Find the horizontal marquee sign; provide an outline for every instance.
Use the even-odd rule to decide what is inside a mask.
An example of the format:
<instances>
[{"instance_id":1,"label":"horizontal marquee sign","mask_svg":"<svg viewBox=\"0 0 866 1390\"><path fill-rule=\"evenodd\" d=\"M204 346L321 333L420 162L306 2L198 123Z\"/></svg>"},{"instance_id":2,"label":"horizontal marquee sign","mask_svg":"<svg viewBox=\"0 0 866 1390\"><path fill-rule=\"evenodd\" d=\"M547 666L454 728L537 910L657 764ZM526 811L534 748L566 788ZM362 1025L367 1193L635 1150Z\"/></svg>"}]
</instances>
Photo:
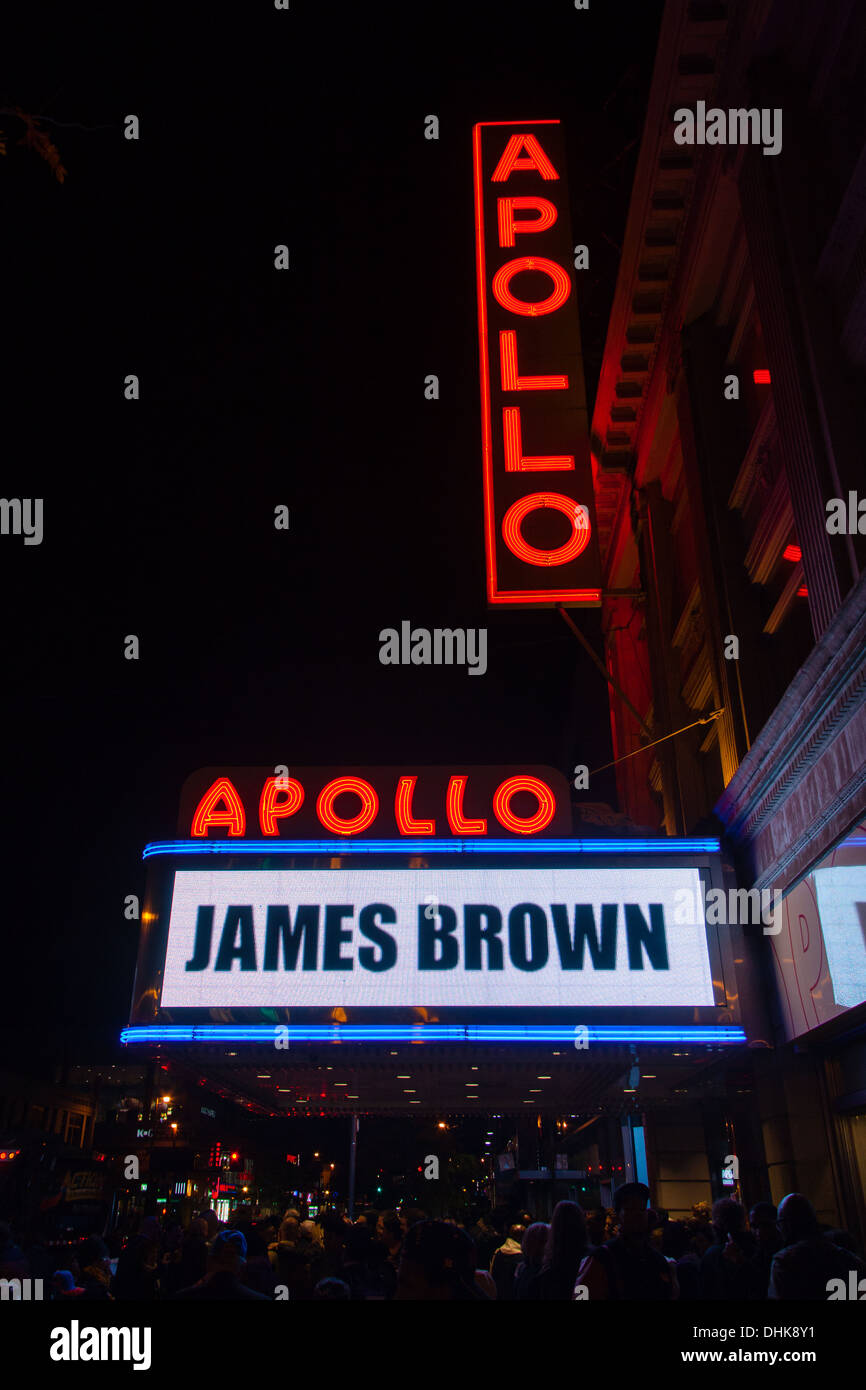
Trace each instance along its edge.
<instances>
[{"instance_id":1,"label":"horizontal marquee sign","mask_svg":"<svg viewBox=\"0 0 866 1390\"><path fill-rule=\"evenodd\" d=\"M283 767L202 769L186 780L181 799L178 833L193 840L215 838L242 839L319 839L323 836L432 839L452 836L460 838L563 836L572 832L570 793L565 777L550 767L528 767L390 768Z\"/></svg>"},{"instance_id":2,"label":"horizontal marquee sign","mask_svg":"<svg viewBox=\"0 0 866 1390\"><path fill-rule=\"evenodd\" d=\"M578 1031L581 1048L597 1043L690 1043L708 1045L741 1045L747 1041L744 1029L734 1025L648 1025L500 1024L445 1024L426 1023L398 1025L304 1024L279 1025L195 1024L181 1025L169 1024L133 1025L121 1030L120 1041L125 1045L139 1043L207 1044L220 1043L248 1043L260 1046L282 1047L287 1043L383 1043L408 1042L414 1044L464 1043L488 1045L498 1043L574 1043Z\"/></svg>"},{"instance_id":3,"label":"horizontal marquee sign","mask_svg":"<svg viewBox=\"0 0 866 1390\"><path fill-rule=\"evenodd\" d=\"M174 877L160 1003L161 1009L235 1008L599 1007L646 1008L715 1006L705 923L684 921L678 907L684 892L701 902L698 869L678 866L653 867L516 869L485 866L477 869L179 870Z\"/></svg>"},{"instance_id":4,"label":"horizontal marquee sign","mask_svg":"<svg viewBox=\"0 0 866 1390\"><path fill-rule=\"evenodd\" d=\"M505 606L600 606L601 588L586 404L566 178L565 148L558 120L519 122L482 122L473 129L477 282L480 352L485 538L488 603Z\"/></svg>"}]
</instances>

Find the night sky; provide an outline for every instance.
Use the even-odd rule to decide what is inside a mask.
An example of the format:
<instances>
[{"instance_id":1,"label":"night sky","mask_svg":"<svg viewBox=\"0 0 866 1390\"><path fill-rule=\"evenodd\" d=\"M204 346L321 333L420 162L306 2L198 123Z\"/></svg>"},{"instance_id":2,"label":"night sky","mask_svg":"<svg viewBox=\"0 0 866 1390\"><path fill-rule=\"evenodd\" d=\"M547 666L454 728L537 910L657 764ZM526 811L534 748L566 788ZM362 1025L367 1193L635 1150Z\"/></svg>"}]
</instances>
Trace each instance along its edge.
<instances>
[{"instance_id":1,"label":"night sky","mask_svg":"<svg viewBox=\"0 0 866 1390\"><path fill-rule=\"evenodd\" d=\"M8 153L0 162L4 201L3 496L45 498L42 546L0 536L3 627L4 990L0 1037L7 1068L36 1071L62 1059L111 1061L128 1014L139 928L123 916L124 895L144 892L144 843L174 833L181 782L201 764L549 763L564 773L611 758L606 686L555 611L488 612L485 601L470 130L475 120L558 117L565 123L574 240L589 245L591 270L577 279L589 402L594 398L658 32L661 0L574 9L569 1L355 5L293 0L289 13L256 6L29 7L27 35L8 29L0 105L41 115L69 174L62 185L35 151L17 145L21 122L2 115ZM380 666L378 632L405 619L420 627L488 627L488 671ZM594 781L591 800L616 801L611 774ZM598 614L583 612L577 622L600 650ZM124 376L140 375L142 400L123 400ZM122 139L125 114L140 116L140 141ZM275 244L289 244L291 270L273 269ZM440 401L423 399L426 374L440 376ZM290 507L290 531L274 531L273 508ZM141 660L124 660L125 635L140 637ZM423 139L424 117L440 119L439 141Z\"/></svg>"}]
</instances>

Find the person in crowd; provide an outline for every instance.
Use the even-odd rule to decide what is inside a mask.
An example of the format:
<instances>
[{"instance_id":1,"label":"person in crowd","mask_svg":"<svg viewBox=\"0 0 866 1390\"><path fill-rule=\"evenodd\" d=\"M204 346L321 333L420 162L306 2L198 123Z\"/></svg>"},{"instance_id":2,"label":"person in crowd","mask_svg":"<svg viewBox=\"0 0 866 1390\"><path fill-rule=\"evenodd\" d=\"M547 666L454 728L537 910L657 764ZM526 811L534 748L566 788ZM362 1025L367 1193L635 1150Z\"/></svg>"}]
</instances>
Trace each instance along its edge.
<instances>
[{"instance_id":1,"label":"person in crowd","mask_svg":"<svg viewBox=\"0 0 866 1390\"><path fill-rule=\"evenodd\" d=\"M113 1296L120 1301L154 1301L159 1295L159 1267L160 1229L158 1220L154 1217L145 1217L142 1221L138 1233L130 1239L118 1258L112 1289Z\"/></svg>"},{"instance_id":2,"label":"person in crowd","mask_svg":"<svg viewBox=\"0 0 866 1390\"><path fill-rule=\"evenodd\" d=\"M207 1255L207 1223L200 1217L192 1220L184 1235L180 1249L180 1256L174 1276L174 1285L167 1290L168 1294L190 1287L204 1277L206 1271Z\"/></svg>"},{"instance_id":3,"label":"person in crowd","mask_svg":"<svg viewBox=\"0 0 866 1390\"><path fill-rule=\"evenodd\" d=\"M220 1229L221 1224L217 1215L213 1208L205 1208L199 1215L206 1224L208 1244L212 1241Z\"/></svg>"},{"instance_id":4,"label":"person in crowd","mask_svg":"<svg viewBox=\"0 0 866 1390\"><path fill-rule=\"evenodd\" d=\"M824 1234L831 1243L861 1258L862 1258L862 1252L853 1236L849 1232L836 1228L826 1230Z\"/></svg>"},{"instance_id":5,"label":"person in crowd","mask_svg":"<svg viewBox=\"0 0 866 1390\"><path fill-rule=\"evenodd\" d=\"M381 1251L378 1272L384 1286L386 1297L391 1298L395 1294L397 1282L397 1273L400 1261L400 1253L404 1237L399 1216L395 1210L387 1210L380 1213L376 1228L376 1237Z\"/></svg>"},{"instance_id":6,"label":"person in crowd","mask_svg":"<svg viewBox=\"0 0 866 1390\"><path fill-rule=\"evenodd\" d=\"M495 1251L502 1241L502 1235L492 1212L480 1213L477 1221L468 1233L475 1244L479 1265L487 1269Z\"/></svg>"},{"instance_id":7,"label":"person in crowd","mask_svg":"<svg viewBox=\"0 0 866 1390\"><path fill-rule=\"evenodd\" d=\"M679 1299L687 1301L696 1301L702 1297L700 1270L700 1260L691 1243L685 1223L667 1221L662 1228L662 1240L661 1253L674 1264L677 1285L679 1289Z\"/></svg>"},{"instance_id":8,"label":"person in crowd","mask_svg":"<svg viewBox=\"0 0 866 1390\"><path fill-rule=\"evenodd\" d=\"M596 1247L604 1243L606 1237L607 1213L604 1208L592 1208L585 1215L587 1238L590 1247Z\"/></svg>"},{"instance_id":9,"label":"person in crowd","mask_svg":"<svg viewBox=\"0 0 866 1390\"><path fill-rule=\"evenodd\" d=\"M49 1296L51 1301L70 1302L82 1297L84 1293L83 1287L76 1285L74 1276L70 1270L57 1270L51 1277L49 1287L50 1291Z\"/></svg>"},{"instance_id":10,"label":"person in crowd","mask_svg":"<svg viewBox=\"0 0 866 1390\"><path fill-rule=\"evenodd\" d=\"M269 1258L269 1246L275 1234L274 1223L267 1220L253 1223L244 1234L247 1242L247 1255L242 1281L250 1288L273 1299L276 1281L273 1268Z\"/></svg>"},{"instance_id":11,"label":"person in crowd","mask_svg":"<svg viewBox=\"0 0 866 1390\"><path fill-rule=\"evenodd\" d=\"M755 1243L752 1263L755 1269L756 1282L761 1291L761 1298L767 1297L772 1260L781 1247L782 1242L777 1223L777 1209L771 1202L763 1201L754 1204L749 1213L749 1224Z\"/></svg>"},{"instance_id":12,"label":"person in crowd","mask_svg":"<svg viewBox=\"0 0 866 1390\"><path fill-rule=\"evenodd\" d=\"M114 1296L111 1291L111 1273L109 1251L104 1241L97 1237L90 1237L84 1243L79 1255L81 1296L81 1301L112 1301Z\"/></svg>"},{"instance_id":13,"label":"person in crowd","mask_svg":"<svg viewBox=\"0 0 866 1390\"><path fill-rule=\"evenodd\" d=\"M853 1271L858 1282L866 1273L866 1265L857 1255L836 1245L820 1230L815 1210L804 1194L790 1193L781 1201L778 1211L778 1224L783 1246L772 1260L768 1290L768 1299L790 1301L797 1300L828 1301L829 1293L830 1280L841 1279L847 1289L849 1274Z\"/></svg>"},{"instance_id":14,"label":"person in crowd","mask_svg":"<svg viewBox=\"0 0 866 1390\"><path fill-rule=\"evenodd\" d=\"M518 1264L514 1278L513 1296L515 1300L522 1301L527 1299L529 1284L533 1277L541 1271L549 1228L549 1224L542 1222L533 1222L526 1229L521 1241L522 1261Z\"/></svg>"},{"instance_id":15,"label":"person in crowd","mask_svg":"<svg viewBox=\"0 0 866 1390\"><path fill-rule=\"evenodd\" d=\"M633 1182L621 1185L614 1194L614 1207L620 1222L620 1234L589 1254L581 1264L576 1282L587 1290L579 1297L595 1300L615 1299L645 1301L669 1300L675 1297L676 1287L674 1272L663 1255L652 1247L648 1237L648 1202L651 1194L645 1184Z\"/></svg>"},{"instance_id":16,"label":"person in crowd","mask_svg":"<svg viewBox=\"0 0 866 1390\"><path fill-rule=\"evenodd\" d=\"M340 1277L348 1287L352 1301L372 1299L382 1300L386 1297L385 1286L379 1274L378 1268L374 1269L372 1258L373 1235L366 1224L348 1226L343 1238L343 1257Z\"/></svg>"},{"instance_id":17,"label":"person in crowd","mask_svg":"<svg viewBox=\"0 0 866 1390\"><path fill-rule=\"evenodd\" d=\"M270 1301L266 1295L250 1288L241 1281L247 1254L247 1243L242 1231L235 1229L227 1229L218 1233L211 1243L205 1277L194 1286L180 1291L173 1296L174 1300L195 1301Z\"/></svg>"},{"instance_id":18,"label":"person in crowd","mask_svg":"<svg viewBox=\"0 0 866 1390\"><path fill-rule=\"evenodd\" d=\"M290 1217L282 1221L278 1240L269 1247L268 1253L274 1273L275 1285L285 1285L290 1301L302 1301L311 1299L316 1281L313 1277L318 1248L315 1243L301 1237L299 1224L296 1218Z\"/></svg>"},{"instance_id":19,"label":"person in crowd","mask_svg":"<svg viewBox=\"0 0 866 1390\"><path fill-rule=\"evenodd\" d=\"M282 1220L277 1237L268 1247L268 1256L275 1270L279 1268L281 1247L286 1246L294 1248L297 1244L299 1233L299 1223L296 1217L286 1217Z\"/></svg>"},{"instance_id":20,"label":"person in crowd","mask_svg":"<svg viewBox=\"0 0 866 1390\"><path fill-rule=\"evenodd\" d=\"M421 1222L429 1219L428 1214L419 1208L409 1208L403 1207L400 1212L400 1220L404 1237L410 1227Z\"/></svg>"},{"instance_id":21,"label":"person in crowd","mask_svg":"<svg viewBox=\"0 0 866 1390\"><path fill-rule=\"evenodd\" d=\"M711 1223L716 1240L701 1259L701 1278L703 1298L713 1301L754 1301L766 1297L766 1289L760 1284L760 1272L755 1260L757 1253L757 1243L753 1234L746 1229L746 1213L741 1204L728 1196L717 1200L712 1206Z\"/></svg>"},{"instance_id":22,"label":"person in crowd","mask_svg":"<svg viewBox=\"0 0 866 1390\"><path fill-rule=\"evenodd\" d=\"M524 1259L521 1243L527 1228L519 1224L511 1225L507 1239L495 1251L490 1264L490 1273L495 1285L498 1300L514 1300L514 1282L517 1269Z\"/></svg>"},{"instance_id":23,"label":"person in crowd","mask_svg":"<svg viewBox=\"0 0 866 1390\"><path fill-rule=\"evenodd\" d=\"M401 1250L395 1299L399 1301L486 1301L485 1296L475 1283L476 1249L466 1232L443 1221L428 1221L413 1225L404 1239Z\"/></svg>"},{"instance_id":24,"label":"person in crowd","mask_svg":"<svg viewBox=\"0 0 866 1390\"><path fill-rule=\"evenodd\" d=\"M533 1301L571 1301L578 1271L589 1249L584 1212L578 1204L567 1200L557 1204L553 1211L540 1272L528 1281L527 1298Z\"/></svg>"},{"instance_id":25,"label":"person in crowd","mask_svg":"<svg viewBox=\"0 0 866 1390\"><path fill-rule=\"evenodd\" d=\"M348 1301L351 1297L351 1292L348 1284L344 1281L335 1277L330 1276L320 1280L316 1285L313 1294L313 1301Z\"/></svg>"},{"instance_id":26,"label":"person in crowd","mask_svg":"<svg viewBox=\"0 0 866 1390\"><path fill-rule=\"evenodd\" d=\"M699 1262L713 1243L713 1234L711 1225L700 1217L693 1217L686 1221L686 1228L691 1247L697 1257Z\"/></svg>"},{"instance_id":27,"label":"person in crowd","mask_svg":"<svg viewBox=\"0 0 866 1390\"><path fill-rule=\"evenodd\" d=\"M321 1257L318 1282L327 1277L342 1278L341 1271L343 1260L343 1244L345 1232L348 1228L342 1216L335 1210L327 1210L319 1215L318 1224L321 1235Z\"/></svg>"}]
</instances>

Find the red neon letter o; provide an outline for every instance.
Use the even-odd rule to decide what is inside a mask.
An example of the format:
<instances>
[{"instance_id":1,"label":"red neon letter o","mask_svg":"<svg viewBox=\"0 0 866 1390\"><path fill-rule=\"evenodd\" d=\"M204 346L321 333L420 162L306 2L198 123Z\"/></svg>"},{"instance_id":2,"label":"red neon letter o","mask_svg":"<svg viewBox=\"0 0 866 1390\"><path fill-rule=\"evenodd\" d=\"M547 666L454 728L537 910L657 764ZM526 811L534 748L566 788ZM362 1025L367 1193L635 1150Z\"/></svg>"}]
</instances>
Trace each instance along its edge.
<instances>
[{"instance_id":1,"label":"red neon letter o","mask_svg":"<svg viewBox=\"0 0 866 1390\"><path fill-rule=\"evenodd\" d=\"M379 804L376 792L372 785L363 779L352 776L345 776L333 780L326 785L319 794L316 807L318 817L323 826L335 834L357 834L370 826L378 814ZM351 792L357 795L362 803L362 809L353 819L342 819L333 810L335 799L344 792Z\"/></svg>"},{"instance_id":2,"label":"red neon letter o","mask_svg":"<svg viewBox=\"0 0 866 1390\"><path fill-rule=\"evenodd\" d=\"M493 277L492 292L501 306L511 312L525 316L537 316L552 313L567 301L571 288L571 281L566 271L558 264L547 258L528 256L512 260L502 265ZM537 270L549 275L555 288L547 299L533 303L516 298L509 289L511 279L518 273L527 270Z\"/></svg>"},{"instance_id":3,"label":"red neon letter o","mask_svg":"<svg viewBox=\"0 0 866 1390\"><path fill-rule=\"evenodd\" d=\"M573 560L585 550L589 542L591 531L588 512L584 506L561 494L551 493L535 493L518 500L508 510L503 518L502 534L506 544L513 554L524 562L538 566L558 566ZM556 550L544 551L531 546L523 539L520 530L521 523L529 513L540 508L552 508L560 511L570 519L574 533L570 540Z\"/></svg>"},{"instance_id":4,"label":"red neon letter o","mask_svg":"<svg viewBox=\"0 0 866 1390\"><path fill-rule=\"evenodd\" d=\"M542 780L531 776L513 776L502 782L495 793L493 800L493 810L503 828L519 834L532 834L537 833L547 827L555 816L556 804L554 795L550 787ZM519 791L526 791L532 793L538 801L538 809L534 815L528 818L519 818L510 811L510 799Z\"/></svg>"}]
</instances>

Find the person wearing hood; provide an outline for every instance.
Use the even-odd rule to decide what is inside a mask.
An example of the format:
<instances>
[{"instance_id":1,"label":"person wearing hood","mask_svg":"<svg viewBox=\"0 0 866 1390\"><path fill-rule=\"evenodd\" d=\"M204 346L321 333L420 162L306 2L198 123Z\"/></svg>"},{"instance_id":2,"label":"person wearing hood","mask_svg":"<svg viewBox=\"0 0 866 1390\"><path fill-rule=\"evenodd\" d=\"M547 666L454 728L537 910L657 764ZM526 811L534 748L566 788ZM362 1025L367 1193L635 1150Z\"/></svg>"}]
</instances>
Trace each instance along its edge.
<instances>
[{"instance_id":1,"label":"person wearing hood","mask_svg":"<svg viewBox=\"0 0 866 1390\"><path fill-rule=\"evenodd\" d=\"M516 1271L523 1261L522 1241L527 1228L521 1224L515 1224L510 1227L508 1237L494 1252L490 1265L490 1273L496 1286L497 1300L514 1300L514 1284Z\"/></svg>"}]
</instances>

